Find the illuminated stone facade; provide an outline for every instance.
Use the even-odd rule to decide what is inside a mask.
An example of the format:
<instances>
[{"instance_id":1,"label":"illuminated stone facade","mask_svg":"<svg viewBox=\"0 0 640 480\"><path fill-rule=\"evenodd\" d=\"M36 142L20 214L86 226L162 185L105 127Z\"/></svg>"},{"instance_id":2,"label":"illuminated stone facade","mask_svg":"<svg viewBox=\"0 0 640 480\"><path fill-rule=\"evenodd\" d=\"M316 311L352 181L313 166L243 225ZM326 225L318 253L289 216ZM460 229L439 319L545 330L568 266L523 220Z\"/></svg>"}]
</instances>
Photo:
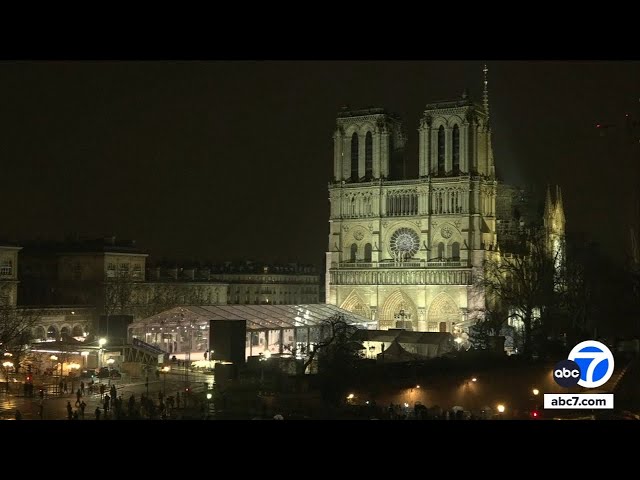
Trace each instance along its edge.
<instances>
[{"instance_id":1,"label":"illuminated stone facade","mask_svg":"<svg viewBox=\"0 0 640 480\"><path fill-rule=\"evenodd\" d=\"M419 125L419 178L405 178L403 157L406 140L401 121L381 108L339 112L334 138L334 180L329 184L330 226L327 256L326 302L377 321L379 329L400 328L432 332L456 332L465 326L468 311L484 305L483 295L473 286L475 273L481 268L486 255L496 248L496 180L489 124L488 99L485 89L484 105L474 104L465 94L457 100L427 105Z\"/></svg>"},{"instance_id":2,"label":"illuminated stone facade","mask_svg":"<svg viewBox=\"0 0 640 480\"><path fill-rule=\"evenodd\" d=\"M18 253L22 248L16 246L0 245L0 307L15 307L17 302L18 276Z\"/></svg>"}]
</instances>

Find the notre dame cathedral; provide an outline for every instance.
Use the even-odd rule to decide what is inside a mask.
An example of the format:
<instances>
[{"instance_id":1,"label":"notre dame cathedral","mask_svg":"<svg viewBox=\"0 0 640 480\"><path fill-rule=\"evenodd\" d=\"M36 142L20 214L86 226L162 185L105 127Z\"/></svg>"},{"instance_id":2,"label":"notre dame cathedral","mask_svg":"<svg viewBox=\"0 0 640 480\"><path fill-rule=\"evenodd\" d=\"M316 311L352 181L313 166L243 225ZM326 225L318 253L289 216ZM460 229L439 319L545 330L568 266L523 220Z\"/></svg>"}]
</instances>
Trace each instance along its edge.
<instances>
[{"instance_id":1,"label":"notre dame cathedral","mask_svg":"<svg viewBox=\"0 0 640 480\"><path fill-rule=\"evenodd\" d=\"M468 326L470 312L484 308L484 297L474 284L474 278L482 268L485 257L499 248L498 237L506 227L522 221L513 217L512 205L521 195L517 188L500 183L496 177L489 119L487 72L486 66L482 105L473 102L466 93L454 100L428 104L420 121L419 134L418 178L405 179L400 166L407 139L400 119L381 108L340 111L334 137L334 180L329 184L330 210L326 281L326 302L340 307L376 321L379 329L398 328L421 331L459 333ZM556 200L546 206L545 215L554 215L554 220L544 218L544 225L553 225L554 235L564 235L564 217L560 192L557 188ZM500 192L507 203L500 202Z\"/></svg>"}]
</instances>

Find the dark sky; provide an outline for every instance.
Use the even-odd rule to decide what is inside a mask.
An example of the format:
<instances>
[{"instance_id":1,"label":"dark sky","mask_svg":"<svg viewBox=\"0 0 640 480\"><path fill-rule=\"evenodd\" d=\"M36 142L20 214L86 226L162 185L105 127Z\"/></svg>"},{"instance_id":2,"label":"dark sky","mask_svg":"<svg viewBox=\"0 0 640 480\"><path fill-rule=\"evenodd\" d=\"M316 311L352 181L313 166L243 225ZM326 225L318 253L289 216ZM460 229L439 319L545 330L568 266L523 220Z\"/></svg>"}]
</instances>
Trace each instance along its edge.
<instances>
[{"instance_id":1,"label":"dark sky","mask_svg":"<svg viewBox=\"0 0 640 480\"><path fill-rule=\"evenodd\" d=\"M459 96L466 87L474 100L481 101L482 63L478 61L336 61L85 62L0 62L0 173L4 203L0 238L60 238L69 233L92 236L113 235L134 239L154 257L211 260L250 258L268 261L295 261L322 265L328 230L327 182L331 174L335 117L340 107L384 106L403 117L409 137L408 163L417 172L417 124L426 103ZM625 113L640 118L640 62L489 61L488 65L494 152L498 172L507 181L537 185L559 183L563 190L568 229L585 233L621 259L627 247L632 198L639 182L638 127L634 130L636 145L626 144ZM598 122L612 126L602 138L595 127Z\"/></svg>"}]
</instances>

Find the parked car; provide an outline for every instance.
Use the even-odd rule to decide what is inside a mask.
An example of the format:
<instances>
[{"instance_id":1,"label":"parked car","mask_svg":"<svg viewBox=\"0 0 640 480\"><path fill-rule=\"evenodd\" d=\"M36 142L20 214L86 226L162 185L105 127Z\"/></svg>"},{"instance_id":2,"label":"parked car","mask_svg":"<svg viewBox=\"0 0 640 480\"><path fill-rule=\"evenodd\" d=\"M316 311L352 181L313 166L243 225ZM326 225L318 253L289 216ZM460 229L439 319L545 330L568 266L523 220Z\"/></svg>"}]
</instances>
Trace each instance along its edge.
<instances>
[{"instance_id":1,"label":"parked car","mask_svg":"<svg viewBox=\"0 0 640 480\"><path fill-rule=\"evenodd\" d=\"M85 369L87 370L82 370L80 374L80 378L85 379L85 378L90 379L94 378L96 375L96 370L94 369Z\"/></svg>"},{"instance_id":2,"label":"parked car","mask_svg":"<svg viewBox=\"0 0 640 480\"><path fill-rule=\"evenodd\" d=\"M122 376L120 372L116 369L111 369L108 367L102 367L99 372L98 371L97 377L102 379L103 378L120 379Z\"/></svg>"}]
</instances>

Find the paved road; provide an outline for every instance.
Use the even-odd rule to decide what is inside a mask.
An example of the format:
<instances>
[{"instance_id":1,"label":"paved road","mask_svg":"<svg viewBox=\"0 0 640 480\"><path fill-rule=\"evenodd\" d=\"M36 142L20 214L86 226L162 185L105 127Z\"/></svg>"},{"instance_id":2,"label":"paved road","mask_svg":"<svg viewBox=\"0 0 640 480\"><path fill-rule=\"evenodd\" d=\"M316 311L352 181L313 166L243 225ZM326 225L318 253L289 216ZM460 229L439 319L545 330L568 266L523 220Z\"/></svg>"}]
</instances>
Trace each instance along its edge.
<instances>
[{"instance_id":1,"label":"paved road","mask_svg":"<svg viewBox=\"0 0 640 480\"><path fill-rule=\"evenodd\" d=\"M75 405L76 397L75 393L46 395L43 401L38 396L38 389L35 390L36 397L32 398L22 396L21 385L17 384L11 385L12 389L8 395L4 390L5 384L0 384L0 420L15 420L16 409L22 413L22 420L40 420L40 408L42 404L43 420L67 420L67 414L66 407L68 400L76 411ZM148 387L144 380L134 380L125 382L118 380L111 382L116 385L118 396L122 395L125 402L133 394L138 402L142 393L148 394L157 402L159 392L165 391L165 395L175 395L179 391L183 391L186 385L186 380L183 374L168 374L164 378L149 380ZM86 404L84 420L95 420L95 411L98 406L102 407L101 395L97 393L89 395L85 387L85 394L82 398ZM211 376L192 372L189 376L189 384L194 391L202 390L205 384L209 384L213 381ZM109 392L109 381L103 381L107 387L105 392ZM73 387L78 388L77 382Z\"/></svg>"}]
</instances>

